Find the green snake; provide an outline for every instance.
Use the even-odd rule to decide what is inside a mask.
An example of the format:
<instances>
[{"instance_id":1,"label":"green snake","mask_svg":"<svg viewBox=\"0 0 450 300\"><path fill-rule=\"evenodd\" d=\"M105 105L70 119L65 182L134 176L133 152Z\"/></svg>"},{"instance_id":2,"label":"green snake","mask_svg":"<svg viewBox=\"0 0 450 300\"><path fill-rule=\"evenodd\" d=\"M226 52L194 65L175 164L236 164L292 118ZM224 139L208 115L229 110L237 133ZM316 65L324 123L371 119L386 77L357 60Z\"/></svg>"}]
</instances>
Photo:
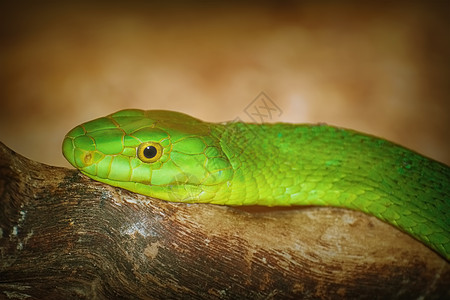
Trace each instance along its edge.
<instances>
[{"instance_id":1,"label":"green snake","mask_svg":"<svg viewBox=\"0 0 450 300\"><path fill-rule=\"evenodd\" d=\"M182 113L170 111L127 109L84 123L74 128L66 135L62 146L63 154L70 163L92 179L141 194L169 201L196 203L207 203L236 206L241 205L283 206L302 205L332 206L361 211L374 216L397 227L435 250L448 261L450 257L450 167L386 140L347 129L324 125L275 123L271 124L253 124L240 122L208 123Z\"/></svg>"}]
</instances>

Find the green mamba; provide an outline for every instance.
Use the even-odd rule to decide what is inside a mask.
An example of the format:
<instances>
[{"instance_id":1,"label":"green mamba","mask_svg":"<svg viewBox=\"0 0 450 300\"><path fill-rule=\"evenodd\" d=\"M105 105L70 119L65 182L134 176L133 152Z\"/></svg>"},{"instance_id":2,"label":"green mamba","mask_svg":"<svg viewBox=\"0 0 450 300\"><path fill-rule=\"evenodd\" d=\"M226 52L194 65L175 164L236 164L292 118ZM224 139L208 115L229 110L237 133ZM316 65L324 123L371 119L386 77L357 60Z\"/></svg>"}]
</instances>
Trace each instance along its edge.
<instances>
[{"instance_id":1,"label":"green mamba","mask_svg":"<svg viewBox=\"0 0 450 300\"><path fill-rule=\"evenodd\" d=\"M84 174L96 180L141 194L169 201L229 205L253 205L276 206L305 205L334 206L365 212L391 224L421 241L439 253L448 261L450 257L450 167L388 141L351 130L322 125L298 124L251 124L239 122L219 123L207 123L182 113L167 111L148 111L129 109L87 122L72 129L66 136L63 143L63 153L67 160Z\"/></svg>"}]
</instances>

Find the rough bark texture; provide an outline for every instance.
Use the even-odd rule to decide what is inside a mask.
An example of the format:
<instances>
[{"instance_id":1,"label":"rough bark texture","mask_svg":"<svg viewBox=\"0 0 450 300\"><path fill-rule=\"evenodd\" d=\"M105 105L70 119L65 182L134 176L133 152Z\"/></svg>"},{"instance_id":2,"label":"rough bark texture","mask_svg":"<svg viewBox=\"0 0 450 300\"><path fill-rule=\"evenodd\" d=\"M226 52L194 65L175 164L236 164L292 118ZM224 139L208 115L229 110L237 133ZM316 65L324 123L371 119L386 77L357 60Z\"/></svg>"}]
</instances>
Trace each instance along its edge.
<instances>
[{"instance_id":1,"label":"rough bark texture","mask_svg":"<svg viewBox=\"0 0 450 300\"><path fill-rule=\"evenodd\" d=\"M139 195L93 181L74 170L49 166L28 160L0 144L0 298L9 299L292 299L332 299L336 298L383 299L389 298L410 299L416 298L437 299L449 298L450 264L431 250L389 225L361 213L331 208L310 208L287 210L250 211L212 205L170 203Z\"/></svg>"}]
</instances>

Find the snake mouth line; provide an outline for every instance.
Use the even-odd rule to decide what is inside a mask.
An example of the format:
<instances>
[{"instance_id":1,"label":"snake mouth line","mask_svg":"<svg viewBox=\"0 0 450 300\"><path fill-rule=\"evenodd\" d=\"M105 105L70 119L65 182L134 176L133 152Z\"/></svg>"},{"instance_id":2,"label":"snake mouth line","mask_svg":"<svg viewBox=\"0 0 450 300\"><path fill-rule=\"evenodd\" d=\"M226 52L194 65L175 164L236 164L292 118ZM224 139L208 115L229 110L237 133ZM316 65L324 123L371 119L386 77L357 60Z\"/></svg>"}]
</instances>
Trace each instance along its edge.
<instances>
[{"instance_id":1,"label":"snake mouth line","mask_svg":"<svg viewBox=\"0 0 450 300\"><path fill-rule=\"evenodd\" d=\"M127 185L131 183L144 186L161 187L161 188L165 187L168 188L176 186L181 186L198 187L198 184L187 182L185 181L175 180L169 183L165 184L153 184L150 182L132 182L125 180L113 180L107 177L103 177L91 174L85 171L81 170L80 171L81 173L88 177L97 181L100 179L108 183L108 184L120 187L120 185L127 184ZM217 184L212 184L209 186L213 186Z\"/></svg>"},{"instance_id":2,"label":"snake mouth line","mask_svg":"<svg viewBox=\"0 0 450 300\"><path fill-rule=\"evenodd\" d=\"M178 182L162 185L155 185L138 182L112 180L105 178L101 178L101 182L116 187L127 190L136 190L141 191L141 194L154 198L174 202L184 202L189 203L200 202L200 195L206 191L198 185L189 183ZM80 171L86 176L94 180L99 181L100 177ZM148 186L152 186L152 192L148 191Z\"/></svg>"}]
</instances>

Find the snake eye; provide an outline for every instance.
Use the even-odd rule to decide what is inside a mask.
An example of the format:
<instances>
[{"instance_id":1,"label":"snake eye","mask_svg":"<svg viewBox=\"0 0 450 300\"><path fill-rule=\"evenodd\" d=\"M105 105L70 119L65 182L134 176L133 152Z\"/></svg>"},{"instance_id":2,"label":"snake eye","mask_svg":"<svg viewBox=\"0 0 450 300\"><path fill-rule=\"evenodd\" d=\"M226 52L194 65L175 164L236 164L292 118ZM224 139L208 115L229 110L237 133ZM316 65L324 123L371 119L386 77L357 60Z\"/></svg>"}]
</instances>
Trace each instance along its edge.
<instances>
[{"instance_id":1,"label":"snake eye","mask_svg":"<svg viewBox=\"0 0 450 300\"><path fill-rule=\"evenodd\" d=\"M152 163L156 161L162 156L163 150L162 146L160 144L152 142L147 142L139 145L137 149L137 155L139 159L143 162L148 163Z\"/></svg>"}]
</instances>

